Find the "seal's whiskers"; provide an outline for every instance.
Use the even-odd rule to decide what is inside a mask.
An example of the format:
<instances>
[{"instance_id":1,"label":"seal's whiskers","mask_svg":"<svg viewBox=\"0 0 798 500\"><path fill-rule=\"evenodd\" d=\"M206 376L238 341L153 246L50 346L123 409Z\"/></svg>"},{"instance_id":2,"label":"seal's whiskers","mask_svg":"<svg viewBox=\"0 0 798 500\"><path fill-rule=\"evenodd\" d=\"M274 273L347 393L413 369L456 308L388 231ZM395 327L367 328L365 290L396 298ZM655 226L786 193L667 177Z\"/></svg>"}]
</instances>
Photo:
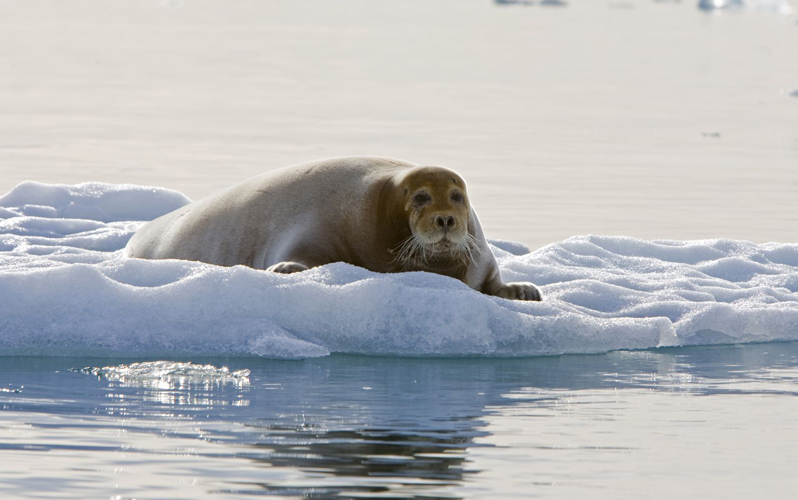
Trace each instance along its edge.
<instances>
[{"instance_id":1,"label":"seal's whiskers","mask_svg":"<svg viewBox=\"0 0 798 500\"><path fill-rule=\"evenodd\" d=\"M394 248L390 250L390 253L395 256L392 262L405 266L414 261L428 264L431 258L439 254L440 250L438 242L428 244L421 241L415 235L411 235L397 244ZM464 240L451 249L450 254L458 260L467 265L473 262L481 253L477 238L467 232Z\"/></svg>"},{"instance_id":2,"label":"seal's whiskers","mask_svg":"<svg viewBox=\"0 0 798 500\"><path fill-rule=\"evenodd\" d=\"M465 239L454 249L453 253L466 265L475 261L475 256L482 254L478 244L478 240L470 233L466 233Z\"/></svg>"},{"instance_id":3,"label":"seal's whiskers","mask_svg":"<svg viewBox=\"0 0 798 500\"><path fill-rule=\"evenodd\" d=\"M410 260L414 259L415 255L424 246L413 234L407 238L401 241L394 249L390 250L390 254L395 254L395 257L392 262L397 263L405 266Z\"/></svg>"}]
</instances>

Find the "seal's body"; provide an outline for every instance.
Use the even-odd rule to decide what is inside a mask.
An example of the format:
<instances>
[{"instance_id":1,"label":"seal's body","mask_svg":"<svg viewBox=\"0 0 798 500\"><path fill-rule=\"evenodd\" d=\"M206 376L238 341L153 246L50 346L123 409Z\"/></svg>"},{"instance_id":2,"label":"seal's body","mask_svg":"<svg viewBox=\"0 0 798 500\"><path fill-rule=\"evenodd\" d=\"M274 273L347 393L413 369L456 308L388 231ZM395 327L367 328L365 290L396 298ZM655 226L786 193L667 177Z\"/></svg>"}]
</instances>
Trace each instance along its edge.
<instances>
[{"instance_id":1,"label":"seal's body","mask_svg":"<svg viewBox=\"0 0 798 500\"><path fill-rule=\"evenodd\" d=\"M316 161L269 172L240 183L225 191L182 207L145 225L135 234L126 247L127 255L134 258L191 260L226 266L243 265L276 272L291 273L334 262L345 262L378 272L428 271L451 276L484 293L521 300L540 300L539 290L530 283L503 284L496 261L486 241L477 217L468 200L465 183L457 173L443 167L423 167L404 161L386 158L352 157Z\"/></svg>"}]
</instances>

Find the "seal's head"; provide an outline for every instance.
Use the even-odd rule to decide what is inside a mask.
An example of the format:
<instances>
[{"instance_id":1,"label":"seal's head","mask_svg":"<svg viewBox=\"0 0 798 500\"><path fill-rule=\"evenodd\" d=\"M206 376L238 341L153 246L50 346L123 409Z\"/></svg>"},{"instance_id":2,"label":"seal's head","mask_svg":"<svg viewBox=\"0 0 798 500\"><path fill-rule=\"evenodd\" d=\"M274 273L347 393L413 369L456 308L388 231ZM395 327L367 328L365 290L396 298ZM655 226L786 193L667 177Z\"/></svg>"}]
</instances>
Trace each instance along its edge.
<instances>
[{"instance_id":1,"label":"seal's head","mask_svg":"<svg viewBox=\"0 0 798 500\"><path fill-rule=\"evenodd\" d=\"M465 182L457 173L442 167L417 167L406 172L398 182L398 187L404 218L408 223L411 234L394 251L397 260L406 264L411 261L427 263L431 260L438 260L452 258L464 262L473 259L473 254L478 247L473 236L468 231L470 206Z\"/></svg>"}]
</instances>

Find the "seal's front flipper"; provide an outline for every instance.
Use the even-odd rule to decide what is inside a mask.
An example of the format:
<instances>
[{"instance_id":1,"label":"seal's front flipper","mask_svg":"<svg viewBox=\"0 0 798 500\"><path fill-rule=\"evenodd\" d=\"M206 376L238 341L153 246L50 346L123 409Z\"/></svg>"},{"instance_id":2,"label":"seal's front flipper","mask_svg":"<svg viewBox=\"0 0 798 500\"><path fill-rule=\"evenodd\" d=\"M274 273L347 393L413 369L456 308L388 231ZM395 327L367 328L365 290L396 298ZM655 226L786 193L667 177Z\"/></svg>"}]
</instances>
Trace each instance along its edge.
<instances>
[{"instance_id":1,"label":"seal's front flipper","mask_svg":"<svg viewBox=\"0 0 798 500\"><path fill-rule=\"evenodd\" d=\"M266 271L288 274L300 272L309 269L309 267L303 264L295 262L290 261L286 261L275 264L267 268Z\"/></svg>"},{"instance_id":2,"label":"seal's front flipper","mask_svg":"<svg viewBox=\"0 0 798 500\"><path fill-rule=\"evenodd\" d=\"M495 293L495 295L506 299L517 300L540 301L542 297L540 291L534 284L526 282L516 282L512 283L507 283L501 286Z\"/></svg>"}]
</instances>

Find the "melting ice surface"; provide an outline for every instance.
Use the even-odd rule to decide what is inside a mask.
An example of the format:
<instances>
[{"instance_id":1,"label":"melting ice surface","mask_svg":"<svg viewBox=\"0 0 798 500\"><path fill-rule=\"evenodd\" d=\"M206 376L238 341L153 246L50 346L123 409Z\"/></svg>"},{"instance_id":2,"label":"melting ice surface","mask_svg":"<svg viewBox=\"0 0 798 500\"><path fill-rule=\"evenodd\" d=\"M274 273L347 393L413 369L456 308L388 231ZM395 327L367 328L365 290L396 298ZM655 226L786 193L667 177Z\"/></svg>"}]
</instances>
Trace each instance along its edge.
<instances>
[{"instance_id":1,"label":"melting ice surface","mask_svg":"<svg viewBox=\"0 0 798 500\"><path fill-rule=\"evenodd\" d=\"M722 239L694 241L645 241L626 237L576 236L531 252L519 243L491 241L506 281L529 280L541 285L545 301L538 303L509 301L476 293L459 281L429 273L378 274L340 262L293 275L273 274L240 266L228 268L187 261L150 261L125 258L122 249L134 231L147 221L191 201L182 194L163 188L102 184L55 185L24 182L0 198L0 355L92 355L101 356L220 355L300 358L324 356L334 352L374 355L427 356L524 356L566 353L589 353L663 346L798 340L798 244L758 244Z\"/></svg>"}]
</instances>

